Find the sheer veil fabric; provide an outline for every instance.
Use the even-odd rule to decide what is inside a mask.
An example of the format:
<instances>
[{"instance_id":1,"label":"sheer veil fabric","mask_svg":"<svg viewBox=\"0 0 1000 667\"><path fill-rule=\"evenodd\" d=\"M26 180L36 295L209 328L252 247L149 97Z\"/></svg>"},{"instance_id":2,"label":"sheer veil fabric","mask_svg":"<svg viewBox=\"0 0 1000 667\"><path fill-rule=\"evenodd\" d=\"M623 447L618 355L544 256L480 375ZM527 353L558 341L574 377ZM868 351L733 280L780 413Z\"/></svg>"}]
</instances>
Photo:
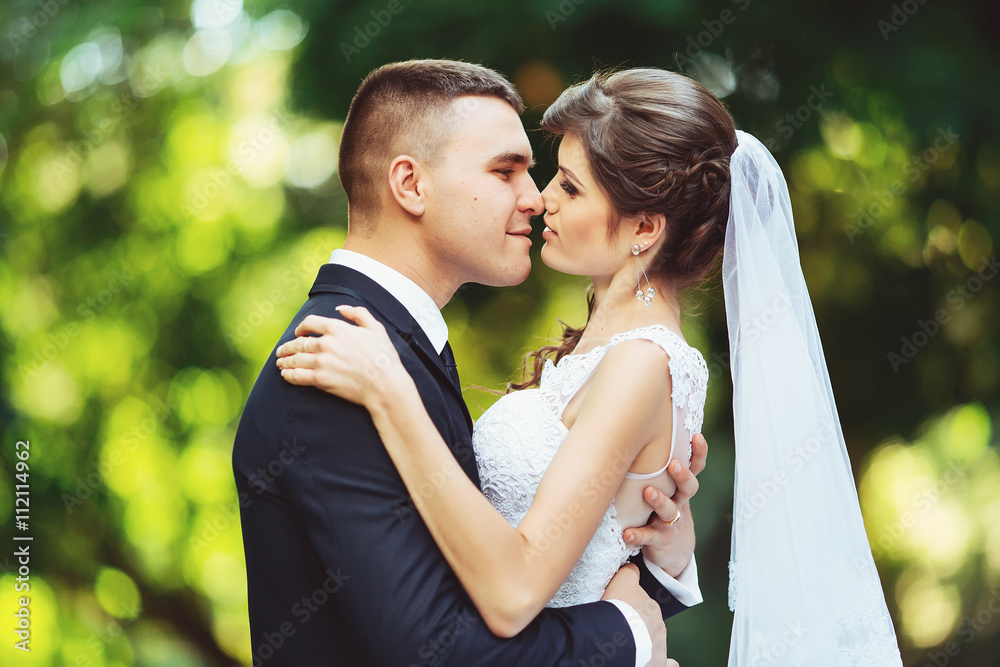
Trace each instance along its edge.
<instances>
[{"instance_id":1,"label":"sheer veil fabric","mask_svg":"<svg viewBox=\"0 0 1000 667\"><path fill-rule=\"evenodd\" d=\"M781 170L768 150L754 136L737 130L738 146L731 158L731 206L724 249L723 280L729 332L734 399L736 467L730 571L730 607L734 611L729 666L804 665L901 666L900 654L867 537L812 305L801 269L788 189Z\"/></svg>"}]
</instances>

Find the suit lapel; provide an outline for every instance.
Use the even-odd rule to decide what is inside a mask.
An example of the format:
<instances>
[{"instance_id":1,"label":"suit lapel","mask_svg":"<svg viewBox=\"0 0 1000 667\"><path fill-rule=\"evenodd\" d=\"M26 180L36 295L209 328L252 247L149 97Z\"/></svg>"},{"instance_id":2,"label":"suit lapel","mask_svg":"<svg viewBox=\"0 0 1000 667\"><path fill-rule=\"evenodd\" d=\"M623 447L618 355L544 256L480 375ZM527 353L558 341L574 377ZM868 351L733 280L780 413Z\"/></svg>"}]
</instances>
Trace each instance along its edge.
<instances>
[{"instance_id":1,"label":"suit lapel","mask_svg":"<svg viewBox=\"0 0 1000 667\"><path fill-rule=\"evenodd\" d=\"M308 296L326 293L346 295L364 303L375 316L391 325L401 337L411 348L440 383L456 397L470 433L473 423L460 389L453 381L449 372L424 331L401 303L390 293L373 280L353 269L341 265L323 264Z\"/></svg>"}]
</instances>

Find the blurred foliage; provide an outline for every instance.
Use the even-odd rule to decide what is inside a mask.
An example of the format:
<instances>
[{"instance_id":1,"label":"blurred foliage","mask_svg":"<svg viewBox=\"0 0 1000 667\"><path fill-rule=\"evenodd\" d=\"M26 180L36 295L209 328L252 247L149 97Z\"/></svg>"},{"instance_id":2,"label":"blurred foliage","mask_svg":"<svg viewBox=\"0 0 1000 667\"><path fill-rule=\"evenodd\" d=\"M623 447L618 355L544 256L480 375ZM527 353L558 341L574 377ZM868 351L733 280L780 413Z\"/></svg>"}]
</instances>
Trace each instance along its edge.
<instances>
[{"instance_id":1,"label":"blurred foliage","mask_svg":"<svg viewBox=\"0 0 1000 667\"><path fill-rule=\"evenodd\" d=\"M946 3L636 0L512 0L508 3L193 0L139 6L123 0L6 0L0 9L0 421L4 475L0 477L2 665L249 665L245 572L230 454L235 425L260 364L304 298L319 266L345 237L346 203L336 175L336 148L347 104L365 73L384 62L414 57L450 57L482 62L509 74L526 98L529 131L561 89L599 66L647 65L678 69L704 82L727 101L739 126L766 141L785 170L793 197L803 265L813 298L872 543L907 665L995 665L1000 645L995 601L1000 597L1000 474L996 429L1000 412L1000 325L995 240L1000 238L1000 94L996 86L998 5L987 0ZM683 665L723 664L731 617L725 605L733 462L726 334L721 289L712 283L692 298L685 324L689 339L704 352L713 373L705 426L712 454L696 503L703 604L669 622L671 652ZM552 272L538 262L526 285L506 291L467 285L445 310L465 383L501 387L523 354L556 332L555 319L582 322L584 282ZM15 441L30 439L31 654L13 649ZM553 151L534 130L540 185L553 172ZM476 415L494 398L471 388L466 394Z\"/></svg>"}]
</instances>

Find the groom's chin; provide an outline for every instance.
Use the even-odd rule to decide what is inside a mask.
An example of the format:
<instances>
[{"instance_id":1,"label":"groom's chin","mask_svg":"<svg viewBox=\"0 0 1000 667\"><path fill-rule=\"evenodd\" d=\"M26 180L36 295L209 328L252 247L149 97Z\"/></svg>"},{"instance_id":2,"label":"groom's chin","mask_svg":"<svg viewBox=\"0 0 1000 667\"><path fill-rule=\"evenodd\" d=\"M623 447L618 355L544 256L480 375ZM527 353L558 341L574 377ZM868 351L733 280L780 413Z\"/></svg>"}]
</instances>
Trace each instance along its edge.
<instances>
[{"instance_id":1,"label":"groom's chin","mask_svg":"<svg viewBox=\"0 0 1000 667\"><path fill-rule=\"evenodd\" d=\"M528 256L524 261L524 266L520 273L517 274L509 285L510 286L514 286L519 285L527 279L531 270L531 260Z\"/></svg>"},{"instance_id":2,"label":"groom's chin","mask_svg":"<svg viewBox=\"0 0 1000 667\"><path fill-rule=\"evenodd\" d=\"M526 258L515 267L510 267L501 275L497 275L487 285L493 287L513 287L522 284L527 278L530 273L531 267L531 262L530 258Z\"/></svg>"}]
</instances>

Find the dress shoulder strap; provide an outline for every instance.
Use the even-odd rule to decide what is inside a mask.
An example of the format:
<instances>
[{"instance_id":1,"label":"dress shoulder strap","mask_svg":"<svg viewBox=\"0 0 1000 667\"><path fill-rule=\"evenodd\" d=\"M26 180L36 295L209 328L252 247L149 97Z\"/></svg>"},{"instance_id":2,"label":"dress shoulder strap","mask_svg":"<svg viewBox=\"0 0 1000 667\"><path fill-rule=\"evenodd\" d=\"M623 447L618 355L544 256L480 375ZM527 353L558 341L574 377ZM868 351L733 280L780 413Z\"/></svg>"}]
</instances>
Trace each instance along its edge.
<instances>
[{"instance_id":1,"label":"dress shoulder strap","mask_svg":"<svg viewBox=\"0 0 1000 667\"><path fill-rule=\"evenodd\" d=\"M606 351L617 344L629 340L647 340L657 344L672 358L683 353L684 349L691 349L681 336L664 325L656 324L634 329L614 335L604 347Z\"/></svg>"},{"instance_id":2,"label":"dress shoulder strap","mask_svg":"<svg viewBox=\"0 0 1000 667\"><path fill-rule=\"evenodd\" d=\"M688 345L681 336L664 325L657 324L630 330L613 335L606 344L581 355L566 355L557 365L548 360L543 370L540 387L541 401L560 417L571 399L592 375L609 349L624 341L638 339L648 340L660 346L669 357L669 367L672 384L672 400L679 409L691 408L685 421L687 427L700 429L707 387L708 369L703 357L696 349Z\"/></svg>"},{"instance_id":3,"label":"dress shoulder strap","mask_svg":"<svg viewBox=\"0 0 1000 667\"><path fill-rule=\"evenodd\" d=\"M691 346L678 334L664 325L657 324L639 328L613 335L605 349L627 340L642 339L657 343L669 357L669 367L672 385L672 399L677 409L686 410L685 427L693 433L700 429L703 421L703 410L707 392L708 372L707 364L699 351Z\"/></svg>"}]
</instances>

